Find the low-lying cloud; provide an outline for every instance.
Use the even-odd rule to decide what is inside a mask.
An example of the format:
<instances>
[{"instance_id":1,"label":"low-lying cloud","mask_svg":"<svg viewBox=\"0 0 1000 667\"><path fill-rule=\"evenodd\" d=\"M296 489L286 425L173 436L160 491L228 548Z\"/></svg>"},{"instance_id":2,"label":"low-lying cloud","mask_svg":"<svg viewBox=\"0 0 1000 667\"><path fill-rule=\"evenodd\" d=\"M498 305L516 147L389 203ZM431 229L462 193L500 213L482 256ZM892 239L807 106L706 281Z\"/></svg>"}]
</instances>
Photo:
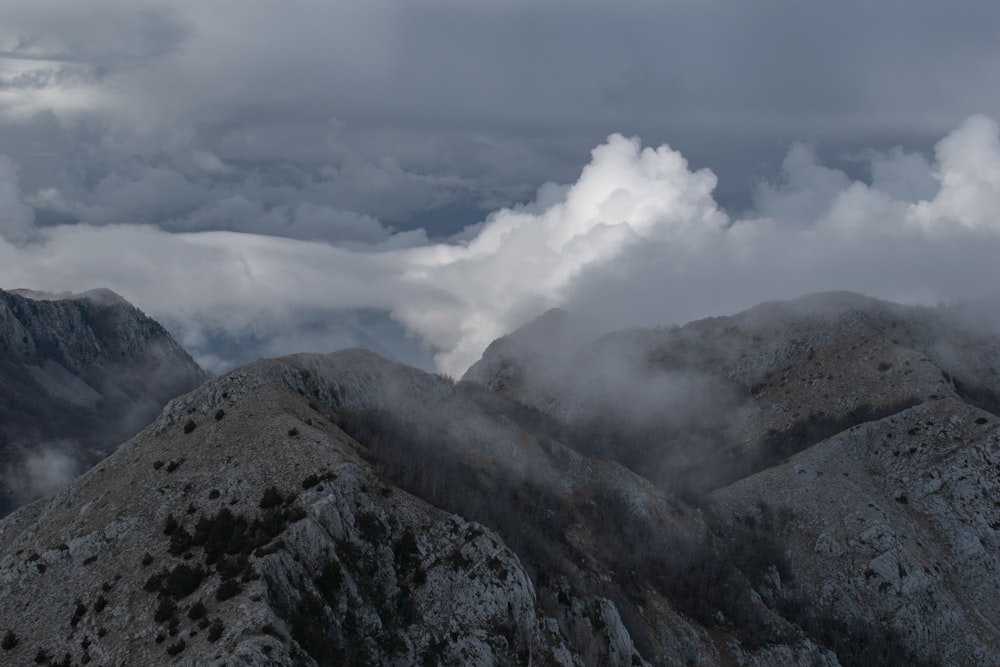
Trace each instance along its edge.
<instances>
[{"instance_id":1,"label":"low-lying cloud","mask_svg":"<svg viewBox=\"0 0 1000 667\"><path fill-rule=\"evenodd\" d=\"M829 289L848 289L906 302L931 302L978 296L993 290L1000 277L1000 138L995 120L975 115L940 141L932 158L899 150L865 155L871 176L864 183L820 163L808 146L792 146L778 180L757 185L754 213L733 219L712 198L718 181L709 169L692 170L682 155L668 146L642 148L639 139L613 135L592 151L591 159L572 185L543 184L532 203L498 210L451 241L431 242L420 231L397 234L374 218L338 218L335 209L280 210L303 229L328 222L344 232L341 240L309 241L248 233L171 231L169 226L122 224L33 226L12 163L0 161L0 284L61 291L107 285L171 327L197 355L219 355L220 340L254 338L277 350L283 337L323 346L316 329L358 311L388 313L404 332L392 343L432 354L438 369L460 375L492 340L551 307L563 306L604 330L637 324L670 323L747 307L758 301ZM206 205L206 215L253 218L252 204L229 200Z\"/></svg>"}]
</instances>

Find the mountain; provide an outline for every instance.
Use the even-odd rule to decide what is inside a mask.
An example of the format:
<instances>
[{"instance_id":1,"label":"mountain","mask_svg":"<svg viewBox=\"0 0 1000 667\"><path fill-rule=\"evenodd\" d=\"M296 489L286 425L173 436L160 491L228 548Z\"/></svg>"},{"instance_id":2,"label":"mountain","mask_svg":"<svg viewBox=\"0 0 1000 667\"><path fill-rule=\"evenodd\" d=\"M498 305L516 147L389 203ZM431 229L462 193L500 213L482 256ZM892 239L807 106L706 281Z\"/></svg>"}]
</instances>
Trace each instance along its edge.
<instances>
[{"instance_id":1,"label":"mountain","mask_svg":"<svg viewBox=\"0 0 1000 667\"><path fill-rule=\"evenodd\" d=\"M1000 464L996 333L975 307L914 308L837 292L759 306L738 315L671 328L620 332L591 342L575 334L572 316L558 311L492 345L462 383L431 375L360 350L259 361L212 380L170 402L149 427L61 491L22 508L0 522L0 650L9 664L436 665L1000 665L998 541Z\"/></svg>"},{"instance_id":2,"label":"mountain","mask_svg":"<svg viewBox=\"0 0 1000 667\"><path fill-rule=\"evenodd\" d=\"M202 383L207 376L164 328L110 290L94 290L81 294L55 295L24 290L0 291L0 473L0 514L51 490L101 458L148 423L171 398Z\"/></svg>"}]
</instances>

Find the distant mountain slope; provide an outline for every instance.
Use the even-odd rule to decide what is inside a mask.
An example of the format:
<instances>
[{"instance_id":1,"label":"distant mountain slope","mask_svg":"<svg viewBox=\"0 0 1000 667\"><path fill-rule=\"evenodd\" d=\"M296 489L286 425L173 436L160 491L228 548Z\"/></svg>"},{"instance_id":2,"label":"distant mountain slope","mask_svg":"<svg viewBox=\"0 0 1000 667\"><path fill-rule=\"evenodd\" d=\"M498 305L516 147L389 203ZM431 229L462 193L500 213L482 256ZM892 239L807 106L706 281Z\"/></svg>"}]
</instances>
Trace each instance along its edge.
<instances>
[{"instance_id":1,"label":"distant mountain slope","mask_svg":"<svg viewBox=\"0 0 1000 667\"><path fill-rule=\"evenodd\" d=\"M144 426L170 398L203 382L206 375L161 326L119 296L107 290L94 290L80 295L54 295L21 290L0 292L0 475L0 513L49 489L45 486L65 481L79 470L90 465Z\"/></svg>"},{"instance_id":2,"label":"distant mountain slope","mask_svg":"<svg viewBox=\"0 0 1000 667\"><path fill-rule=\"evenodd\" d=\"M640 329L611 334L595 342L569 343L564 335L554 354L544 354L531 325L493 344L466 376L512 399L540 410L581 433L578 439L590 453L613 458L660 484L686 494L700 494L770 465L850 426L884 416L928 400L954 396L987 410L1000 412L1000 330L975 319L972 312L992 311L986 302L973 311L967 307L933 308L903 306L844 292L811 295L795 301L766 303L731 317L715 317L668 329Z\"/></svg>"},{"instance_id":3,"label":"distant mountain slope","mask_svg":"<svg viewBox=\"0 0 1000 667\"><path fill-rule=\"evenodd\" d=\"M761 306L731 318L714 318L671 329L622 332L591 343L574 339L571 316L558 312L492 346L468 381L456 384L360 350L259 361L214 379L170 403L152 425L61 492L22 508L0 523L0 656L10 662L259 665L802 665L1000 665L998 616L1000 503L1000 419L988 410L998 389L991 367L1000 350L995 334L962 309L914 309L838 292Z\"/></svg>"}]
</instances>

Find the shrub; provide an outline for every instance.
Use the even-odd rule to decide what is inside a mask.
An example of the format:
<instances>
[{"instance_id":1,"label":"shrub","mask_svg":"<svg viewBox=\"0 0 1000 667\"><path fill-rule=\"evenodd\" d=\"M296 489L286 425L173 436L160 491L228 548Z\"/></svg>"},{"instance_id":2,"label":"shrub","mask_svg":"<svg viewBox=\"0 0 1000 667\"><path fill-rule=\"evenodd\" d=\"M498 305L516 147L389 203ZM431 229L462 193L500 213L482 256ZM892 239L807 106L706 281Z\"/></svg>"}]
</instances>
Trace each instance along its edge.
<instances>
[{"instance_id":1,"label":"shrub","mask_svg":"<svg viewBox=\"0 0 1000 667\"><path fill-rule=\"evenodd\" d=\"M404 573L419 565L419 552L415 533L411 528L407 528L397 542L394 550L395 562L397 571Z\"/></svg>"},{"instance_id":2,"label":"shrub","mask_svg":"<svg viewBox=\"0 0 1000 667\"><path fill-rule=\"evenodd\" d=\"M193 537L186 529L180 527L172 533L168 550L171 555L181 555L193 546Z\"/></svg>"},{"instance_id":3,"label":"shrub","mask_svg":"<svg viewBox=\"0 0 1000 667\"><path fill-rule=\"evenodd\" d=\"M276 487L272 486L265 490L265 492L259 504L260 509L269 509L280 505L285 500Z\"/></svg>"},{"instance_id":4,"label":"shrub","mask_svg":"<svg viewBox=\"0 0 1000 667\"><path fill-rule=\"evenodd\" d=\"M158 623L162 623L174 617L177 611L176 603L170 597L162 597L154 614L154 620Z\"/></svg>"},{"instance_id":5,"label":"shrub","mask_svg":"<svg viewBox=\"0 0 1000 667\"><path fill-rule=\"evenodd\" d=\"M13 631L8 630L0 642L0 646L4 651L8 651L14 648L18 644L18 639Z\"/></svg>"},{"instance_id":6,"label":"shrub","mask_svg":"<svg viewBox=\"0 0 1000 667\"><path fill-rule=\"evenodd\" d=\"M163 581L167 577L168 573L165 569L157 573L150 576L146 581L143 587L144 591L152 593L158 591Z\"/></svg>"},{"instance_id":7,"label":"shrub","mask_svg":"<svg viewBox=\"0 0 1000 667\"><path fill-rule=\"evenodd\" d=\"M193 568L185 564L180 564L173 569L164 579L161 586L161 590L164 595L172 597L176 599L181 599L189 595L198 589L206 573L200 568Z\"/></svg>"},{"instance_id":8,"label":"shrub","mask_svg":"<svg viewBox=\"0 0 1000 667\"><path fill-rule=\"evenodd\" d=\"M355 519L355 523L363 539L369 542L376 543L385 535L386 530L376 514L369 512L359 512Z\"/></svg>"},{"instance_id":9,"label":"shrub","mask_svg":"<svg viewBox=\"0 0 1000 667\"><path fill-rule=\"evenodd\" d=\"M336 563L332 562L327 564L319 577L315 579L316 587L323 597L331 607L336 607L337 594L340 590L343 583L343 576L339 567Z\"/></svg>"},{"instance_id":10,"label":"shrub","mask_svg":"<svg viewBox=\"0 0 1000 667\"><path fill-rule=\"evenodd\" d=\"M191 433L197 426L195 422L191 418L184 424L183 431L186 435L187 434Z\"/></svg>"},{"instance_id":11,"label":"shrub","mask_svg":"<svg viewBox=\"0 0 1000 667\"><path fill-rule=\"evenodd\" d=\"M175 656L179 654L186 649L186 645L185 640L182 638L175 643L169 646L165 651L171 656Z\"/></svg>"},{"instance_id":12,"label":"shrub","mask_svg":"<svg viewBox=\"0 0 1000 667\"><path fill-rule=\"evenodd\" d=\"M73 616L70 622L71 626L75 627L82 618L86 612L87 608L79 598L75 602L75 607Z\"/></svg>"},{"instance_id":13,"label":"shrub","mask_svg":"<svg viewBox=\"0 0 1000 667\"><path fill-rule=\"evenodd\" d=\"M189 609L188 613L188 617L192 620L198 620L203 618L207 615L207 610L204 604L200 601L198 601Z\"/></svg>"},{"instance_id":14,"label":"shrub","mask_svg":"<svg viewBox=\"0 0 1000 667\"><path fill-rule=\"evenodd\" d=\"M208 635L208 639L211 643L217 641L222 635L224 628L222 621L217 617L211 624Z\"/></svg>"},{"instance_id":15,"label":"shrub","mask_svg":"<svg viewBox=\"0 0 1000 667\"><path fill-rule=\"evenodd\" d=\"M243 590L235 579L227 579L220 584L215 596L218 601L223 601L231 598L239 594Z\"/></svg>"}]
</instances>

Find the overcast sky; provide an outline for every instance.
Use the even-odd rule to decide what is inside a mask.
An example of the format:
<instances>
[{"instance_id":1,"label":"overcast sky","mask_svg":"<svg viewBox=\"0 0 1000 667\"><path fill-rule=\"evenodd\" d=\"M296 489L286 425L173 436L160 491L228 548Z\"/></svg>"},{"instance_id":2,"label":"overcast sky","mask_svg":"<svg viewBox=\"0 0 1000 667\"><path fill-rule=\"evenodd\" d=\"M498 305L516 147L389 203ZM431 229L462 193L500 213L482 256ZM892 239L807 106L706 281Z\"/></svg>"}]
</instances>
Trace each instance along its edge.
<instances>
[{"instance_id":1,"label":"overcast sky","mask_svg":"<svg viewBox=\"0 0 1000 667\"><path fill-rule=\"evenodd\" d=\"M787 1L383 0L320 2L91 0L3 1L0 17L0 285L65 291L110 286L168 325L203 362L218 370L251 356L365 344L414 363L460 374L489 341L552 306L568 307L609 328L681 321L815 290L845 288L893 299L930 302L979 293L998 284L1000 152L995 119L1000 118L1000 3L879 0L809 3Z\"/></svg>"}]
</instances>

